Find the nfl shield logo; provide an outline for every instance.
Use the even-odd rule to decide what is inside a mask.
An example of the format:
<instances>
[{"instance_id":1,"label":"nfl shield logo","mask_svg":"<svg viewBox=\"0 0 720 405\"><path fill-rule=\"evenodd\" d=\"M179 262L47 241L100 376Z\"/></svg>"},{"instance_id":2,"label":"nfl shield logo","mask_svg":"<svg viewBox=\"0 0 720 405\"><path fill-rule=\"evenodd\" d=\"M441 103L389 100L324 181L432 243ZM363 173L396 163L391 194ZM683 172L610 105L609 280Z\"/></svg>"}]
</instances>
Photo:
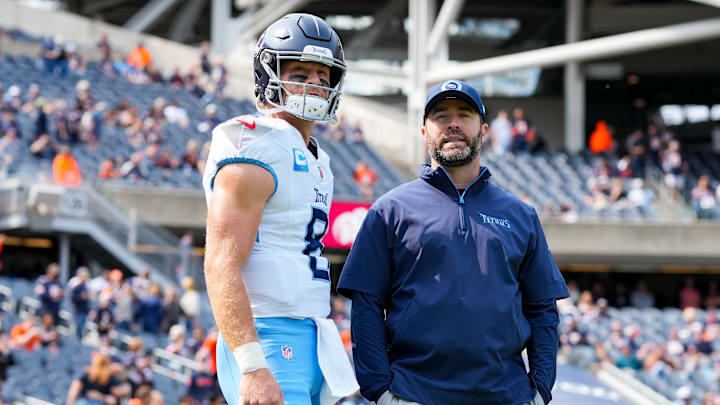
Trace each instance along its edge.
<instances>
[{"instance_id":1,"label":"nfl shield logo","mask_svg":"<svg viewBox=\"0 0 720 405\"><path fill-rule=\"evenodd\" d=\"M293 351L291 346L283 345L281 347L282 356L287 360L291 360L293 357Z\"/></svg>"}]
</instances>

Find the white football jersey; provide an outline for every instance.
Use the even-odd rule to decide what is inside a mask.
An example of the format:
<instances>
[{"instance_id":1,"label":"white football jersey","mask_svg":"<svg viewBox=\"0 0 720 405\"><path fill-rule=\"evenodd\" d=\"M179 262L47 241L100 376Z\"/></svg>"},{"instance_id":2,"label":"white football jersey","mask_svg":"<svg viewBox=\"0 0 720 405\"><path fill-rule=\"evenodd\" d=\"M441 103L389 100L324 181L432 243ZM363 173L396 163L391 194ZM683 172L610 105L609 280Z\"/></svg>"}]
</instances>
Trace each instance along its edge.
<instances>
[{"instance_id":1,"label":"white football jersey","mask_svg":"<svg viewBox=\"0 0 720 405\"><path fill-rule=\"evenodd\" d=\"M215 175L224 165L236 163L256 164L268 170L274 177L275 191L266 203L253 250L243 272L243 278L250 300L254 317L326 317L329 313L330 288L329 261L321 256L322 240L329 227L329 212L333 191L333 175L330 169L329 156L318 147L317 158L309 150L299 132L284 120L266 117L240 116L218 125L213 131L211 148L203 180L207 204L211 201ZM310 143L317 145L313 138Z\"/></svg>"}]
</instances>

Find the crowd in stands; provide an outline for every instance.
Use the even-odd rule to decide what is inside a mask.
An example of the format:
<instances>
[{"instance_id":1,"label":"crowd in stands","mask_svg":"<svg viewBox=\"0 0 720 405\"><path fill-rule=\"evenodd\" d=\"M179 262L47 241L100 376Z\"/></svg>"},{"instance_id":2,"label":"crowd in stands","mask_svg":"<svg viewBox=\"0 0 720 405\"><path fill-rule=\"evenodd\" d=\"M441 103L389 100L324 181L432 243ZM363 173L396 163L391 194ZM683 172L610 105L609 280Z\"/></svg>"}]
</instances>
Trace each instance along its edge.
<instances>
[{"instance_id":1,"label":"crowd in stands","mask_svg":"<svg viewBox=\"0 0 720 405\"><path fill-rule=\"evenodd\" d=\"M212 63L207 42L202 45L199 62L185 75L176 70L170 77L163 77L153 66L153 55L142 42L124 58L116 58L107 36L103 34L96 46L102 58L97 63L85 64L73 45L65 42L59 37L44 39L40 61L45 75L78 78L72 102L66 93L55 97L44 96L43 84L32 83L25 89L11 82L0 81L0 177L4 177L20 164L19 159L28 149L35 161L52 171L52 177L56 183L72 187L88 180L122 180L141 185L152 185L175 178L179 173L195 186L199 186L199 173L203 173L210 145L210 131L234 112L225 109L221 117L217 103L223 103L223 92L227 83L227 71L222 63ZM167 87L169 96L174 91L186 91L200 99L204 109L202 117L192 114L175 99L158 96L146 110L126 99L108 102L92 88L94 83L84 77L88 69L98 70L113 80L125 80L138 85L157 84ZM364 142L360 126L347 124L341 119L337 126L319 125L315 132L328 140L353 145ZM365 160L355 173L350 168L349 175L355 178L353 194L369 199L375 195L376 173ZM112 155L109 147L117 151L115 155L90 166L78 161L78 147L90 154L103 147L102 156ZM177 128L192 134L186 142L184 150L168 146ZM121 135L122 148L108 146L108 139ZM32 125L21 125L20 120L27 117Z\"/></svg>"},{"instance_id":2,"label":"crowd in stands","mask_svg":"<svg viewBox=\"0 0 720 405\"><path fill-rule=\"evenodd\" d=\"M589 138L586 159L591 168L591 175L586 179L584 205L597 213L608 209L637 208L646 212L659 197L656 193L657 187L651 187L648 180L657 179L655 183L667 189L667 198L675 204L687 201L699 219L720 219L720 182L702 171L707 169L699 168L700 173L693 173L686 157L681 151L681 144L670 129L662 125L649 124L646 129L636 129L621 142L615 137L613 128L606 121L598 121ZM511 119L506 111L500 111L490 123L490 149L495 155L502 156L508 153L541 152L545 151L545 143L521 108L514 108ZM578 218L571 205L560 204L537 208L545 217ZM527 203L534 203L526 196Z\"/></svg>"},{"instance_id":3,"label":"crowd in stands","mask_svg":"<svg viewBox=\"0 0 720 405\"><path fill-rule=\"evenodd\" d=\"M145 346L161 336L170 336L165 350L177 355L196 360L200 368L187 379L187 387L182 403L191 404L221 403L222 399L214 374L214 342L217 338L217 330L206 330L199 321L201 298L191 277L184 278L182 296L172 287L165 289L163 295L159 285L151 281L147 272L127 279L120 270L105 271L92 279L86 267L80 267L75 276L65 286L58 280L59 270L57 264L50 264L45 275L38 279L34 290L40 305L35 316L30 316L12 327L8 336L0 340L8 344L0 346L0 378L12 361L8 348L33 352L44 350L56 356L64 338L57 330L61 305L66 296L71 303L78 339L83 337L86 322L92 322L99 339L99 345L88 361L90 365L86 372L75 379L69 388L67 404L74 404L77 399L99 400L107 404L120 403L120 399L130 399L130 404L162 404L162 394L154 389L151 352L145 350ZM130 337L125 351L120 351L112 344L111 331L117 331Z\"/></svg>"},{"instance_id":4,"label":"crowd in stands","mask_svg":"<svg viewBox=\"0 0 720 405\"><path fill-rule=\"evenodd\" d=\"M679 404L710 405L720 404L720 326L717 309L720 304L720 295L717 282L713 280L707 286L707 290L703 294L696 286L692 277L687 277L674 300L679 303L679 308L671 307L661 310L655 307L655 297L648 289L644 281L639 281L634 290L629 291L623 283L616 283L611 291L606 291L602 283L595 283L591 289L581 291L573 280L568 283L571 298L557 302L561 318L559 358L586 366L605 361L625 370L647 385Z\"/></svg>"},{"instance_id":5,"label":"crowd in stands","mask_svg":"<svg viewBox=\"0 0 720 405\"><path fill-rule=\"evenodd\" d=\"M118 404L126 400L131 404L164 404L163 395L156 389L153 368L153 347L159 347L172 354L196 361L197 367L187 379L180 403L188 405L223 404L223 398L217 384L215 354L218 333L214 325L206 329L200 321L203 300L192 278L184 277L181 282L182 292L170 287L162 291L159 285L151 280L148 271L128 278L119 270L107 270L92 278L89 269L81 266L66 284L60 283L58 264L51 263L47 268L46 274L37 279L33 290L39 303L35 316L29 316L13 325L7 325L10 333L0 336L0 399L7 369L15 364L12 352L18 350L33 353L47 353L51 356L58 356L60 348L70 339L82 339L86 342L95 341L97 345L87 360L89 366L75 378L67 389L67 405L78 403L82 400L97 400L107 404ZM350 340L349 307L345 298L333 297L331 318L336 322L350 357L352 352ZM69 301L77 336L64 336L58 329L63 301ZM349 405L370 404L358 394L344 400L340 404ZM123 347L118 346L117 333L126 337Z\"/></svg>"}]
</instances>

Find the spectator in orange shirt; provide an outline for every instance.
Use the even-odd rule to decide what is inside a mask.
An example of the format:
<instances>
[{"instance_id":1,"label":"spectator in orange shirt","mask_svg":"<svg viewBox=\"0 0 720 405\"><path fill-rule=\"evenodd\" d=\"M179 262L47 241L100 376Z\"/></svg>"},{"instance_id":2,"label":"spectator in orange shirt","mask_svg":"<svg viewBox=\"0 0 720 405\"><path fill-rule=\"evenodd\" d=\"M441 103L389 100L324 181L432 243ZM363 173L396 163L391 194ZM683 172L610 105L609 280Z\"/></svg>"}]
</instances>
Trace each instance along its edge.
<instances>
[{"instance_id":1,"label":"spectator in orange shirt","mask_svg":"<svg viewBox=\"0 0 720 405\"><path fill-rule=\"evenodd\" d=\"M70 148L67 146L62 146L59 153L55 157L53 160L53 165L52 169L53 173L53 177L56 184L64 186L76 186L82 183L82 176L77 161L70 153Z\"/></svg>"},{"instance_id":2,"label":"spectator in orange shirt","mask_svg":"<svg viewBox=\"0 0 720 405\"><path fill-rule=\"evenodd\" d=\"M13 327L10 332L10 343L12 347L18 349L22 348L28 351L34 351L40 348L41 342L35 316L31 316Z\"/></svg>"},{"instance_id":3,"label":"spectator in orange shirt","mask_svg":"<svg viewBox=\"0 0 720 405\"><path fill-rule=\"evenodd\" d=\"M597 154L608 152L611 152L613 148L613 140L612 135L608 129L606 121L601 120L597 122L595 129L592 133L589 140L589 146L592 153Z\"/></svg>"},{"instance_id":4,"label":"spectator in orange shirt","mask_svg":"<svg viewBox=\"0 0 720 405\"><path fill-rule=\"evenodd\" d=\"M209 361L209 368L210 372L214 374L217 373L216 352L217 343L218 337L218 331L214 329L214 331L208 334L205 340L202 345L202 347L198 353L198 361Z\"/></svg>"},{"instance_id":5,"label":"spectator in orange shirt","mask_svg":"<svg viewBox=\"0 0 720 405\"><path fill-rule=\"evenodd\" d=\"M136 69L141 70L152 63L152 56L149 50L144 46L143 42L139 42L136 48L133 49L128 56L127 63Z\"/></svg>"},{"instance_id":6,"label":"spectator in orange shirt","mask_svg":"<svg viewBox=\"0 0 720 405\"><path fill-rule=\"evenodd\" d=\"M358 162L358 163L354 173L355 180L360 188L361 195L366 198L372 197L373 193L372 187L377 181L377 176L374 170L371 169L366 161L363 159Z\"/></svg>"}]
</instances>

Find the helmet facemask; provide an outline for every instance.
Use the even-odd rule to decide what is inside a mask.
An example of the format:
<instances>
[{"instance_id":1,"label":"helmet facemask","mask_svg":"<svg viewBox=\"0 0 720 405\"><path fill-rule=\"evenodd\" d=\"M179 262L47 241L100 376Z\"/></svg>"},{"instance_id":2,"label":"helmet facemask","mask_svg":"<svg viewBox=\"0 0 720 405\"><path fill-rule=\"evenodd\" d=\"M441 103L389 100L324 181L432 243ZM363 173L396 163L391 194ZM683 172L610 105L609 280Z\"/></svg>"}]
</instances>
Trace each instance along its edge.
<instances>
[{"instance_id":1,"label":"helmet facemask","mask_svg":"<svg viewBox=\"0 0 720 405\"><path fill-rule=\"evenodd\" d=\"M259 95L258 99L274 108L268 109L258 108L263 114L284 111L304 120L311 121L327 121L333 124L337 122L336 110L338 106L343 84L346 67L342 61L329 55L321 55L327 49L315 47L306 47L306 52L290 51L277 51L270 49L261 50L259 61L263 69L269 77L268 83L265 88L264 94ZM280 80L281 74L281 61L291 60L303 62L317 62L330 67L330 84L327 86ZM315 88L327 93L327 99L317 96L308 94L308 88ZM302 92L293 95L284 85L302 87Z\"/></svg>"}]
</instances>

